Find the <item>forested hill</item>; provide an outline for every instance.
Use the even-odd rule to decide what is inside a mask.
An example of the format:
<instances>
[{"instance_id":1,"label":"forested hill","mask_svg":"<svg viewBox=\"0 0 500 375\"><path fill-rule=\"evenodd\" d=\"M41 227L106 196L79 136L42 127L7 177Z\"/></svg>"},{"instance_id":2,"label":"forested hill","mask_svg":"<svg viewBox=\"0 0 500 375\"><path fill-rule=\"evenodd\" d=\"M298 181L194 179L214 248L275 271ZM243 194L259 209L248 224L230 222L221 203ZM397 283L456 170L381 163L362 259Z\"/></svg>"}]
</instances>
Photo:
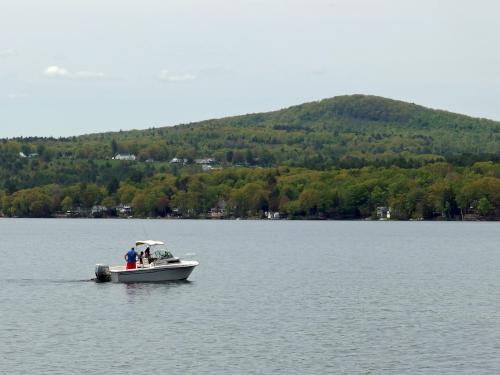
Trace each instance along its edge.
<instances>
[{"instance_id":1,"label":"forested hill","mask_svg":"<svg viewBox=\"0 0 500 375\"><path fill-rule=\"evenodd\" d=\"M108 159L117 153L133 153L141 160L152 159L159 161L169 160L174 157L190 159L211 157L223 163L267 166L284 165L321 169L333 166L344 168L360 167L364 165L413 167L422 165L430 161L445 160L461 164L496 158L500 155L500 122L473 118L443 111L433 110L413 104L372 96L355 95L338 97L304 104L273 112L230 117L170 127L89 135L64 139L29 139L18 140L25 153L40 151L46 153L46 159L61 156L80 159Z\"/></svg>"},{"instance_id":2,"label":"forested hill","mask_svg":"<svg viewBox=\"0 0 500 375\"><path fill-rule=\"evenodd\" d=\"M354 95L337 97L304 104L273 112L231 117L169 127L95 134L63 138L21 138L0 140L0 215L37 217L64 214L80 216L113 216L125 209L124 215L144 216L221 217L262 217L269 211L296 218L355 218L380 217L391 211L392 218L406 219L459 218L500 218L500 123L426 108L413 104L371 96Z\"/></svg>"}]
</instances>

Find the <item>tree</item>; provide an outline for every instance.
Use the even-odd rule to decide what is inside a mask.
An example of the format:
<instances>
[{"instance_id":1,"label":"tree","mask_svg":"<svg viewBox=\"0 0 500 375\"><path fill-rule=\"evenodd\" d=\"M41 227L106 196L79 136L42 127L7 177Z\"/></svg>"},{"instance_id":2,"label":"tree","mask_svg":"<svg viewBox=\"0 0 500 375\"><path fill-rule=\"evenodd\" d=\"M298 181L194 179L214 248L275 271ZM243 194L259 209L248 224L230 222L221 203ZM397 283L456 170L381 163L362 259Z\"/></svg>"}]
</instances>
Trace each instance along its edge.
<instances>
[{"instance_id":1,"label":"tree","mask_svg":"<svg viewBox=\"0 0 500 375\"><path fill-rule=\"evenodd\" d=\"M112 139L111 143L111 147L112 155L115 156L118 152L118 145L115 139Z\"/></svg>"},{"instance_id":2,"label":"tree","mask_svg":"<svg viewBox=\"0 0 500 375\"><path fill-rule=\"evenodd\" d=\"M108 195L109 194L113 194L118 190L120 185L118 180L117 178L113 176L109 182L107 186Z\"/></svg>"},{"instance_id":3,"label":"tree","mask_svg":"<svg viewBox=\"0 0 500 375\"><path fill-rule=\"evenodd\" d=\"M255 215L263 211L267 211L269 207L268 193L263 186L257 183L249 183L240 188L233 190L231 193L229 202L235 215L243 217Z\"/></svg>"},{"instance_id":4,"label":"tree","mask_svg":"<svg viewBox=\"0 0 500 375\"><path fill-rule=\"evenodd\" d=\"M51 200L49 195L39 188L29 189L21 190L13 194L11 210L12 215L23 217L47 217L52 214L51 207Z\"/></svg>"},{"instance_id":5,"label":"tree","mask_svg":"<svg viewBox=\"0 0 500 375\"><path fill-rule=\"evenodd\" d=\"M483 197L479 200L477 208L481 216L486 216L490 215L493 211L493 206L486 197Z\"/></svg>"},{"instance_id":6,"label":"tree","mask_svg":"<svg viewBox=\"0 0 500 375\"><path fill-rule=\"evenodd\" d=\"M430 186L430 190L428 194L427 198L429 202L435 211L440 213L444 217L450 218L453 214L457 213L457 207L455 199L455 195L451 186L448 181L443 180L437 182Z\"/></svg>"},{"instance_id":7,"label":"tree","mask_svg":"<svg viewBox=\"0 0 500 375\"><path fill-rule=\"evenodd\" d=\"M245 153L245 159L246 163L250 165L254 163L254 157L252 151L249 149L247 149Z\"/></svg>"},{"instance_id":8,"label":"tree","mask_svg":"<svg viewBox=\"0 0 500 375\"><path fill-rule=\"evenodd\" d=\"M73 199L69 196L67 196L62 200L61 205L63 211L68 211L72 209L73 207Z\"/></svg>"},{"instance_id":9,"label":"tree","mask_svg":"<svg viewBox=\"0 0 500 375\"><path fill-rule=\"evenodd\" d=\"M169 207L170 202L168 198L165 196L161 196L163 197L160 197L157 203L157 210L158 212L161 216L165 216L169 211L170 213L170 205Z\"/></svg>"},{"instance_id":10,"label":"tree","mask_svg":"<svg viewBox=\"0 0 500 375\"><path fill-rule=\"evenodd\" d=\"M158 191L148 190L145 193L144 203L145 205L145 209L148 214L148 215L152 215L156 216L158 208L158 203L161 197L161 193L158 192Z\"/></svg>"},{"instance_id":11,"label":"tree","mask_svg":"<svg viewBox=\"0 0 500 375\"><path fill-rule=\"evenodd\" d=\"M282 209L284 213L288 215L292 218L295 218L300 217L304 215L304 212L300 203L297 199L296 201L290 201L283 205Z\"/></svg>"},{"instance_id":12,"label":"tree","mask_svg":"<svg viewBox=\"0 0 500 375\"><path fill-rule=\"evenodd\" d=\"M137 216L146 216L147 212L145 202L145 194L141 192L137 194L136 194L132 200L131 205L133 210L133 214Z\"/></svg>"},{"instance_id":13,"label":"tree","mask_svg":"<svg viewBox=\"0 0 500 375\"><path fill-rule=\"evenodd\" d=\"M98 204L102 199L104 195L104 189L95 184L88 184L82 188L81 193L81 201L82 205L86 208L90 208L94 205Z\"/></svg>"},{"instance_id":14,"label":"tree","mask_svg":"<svg viewBox=\"0 0 500 375\"><path fill-rule=\"evenodd\" d=\"M323 206L322 197L321 192L315 189L310 188L305 190L300 194L299 199L300 207L307 215L312 216L316 216L319 212Z\"/></svg>"},{"instance_id":15,"label":"tree","mask_svg":"<svg viewBox=\"0 0 500 375\"><path fill-rule=\"evenodd\" d=\"M101 204L109 209L113 209L116 204L116 201L114 197L112 196L107 196L106 198L105 196L101 202Z\"/></svg>"},{"instance_id":16,"label":"tree","mask_svg":"<svg viewBox=\"0 0 500 375\"><path fill-rule=\"evenodd\" d=\"M173 196L172 206L178 210L181 214L185 216L192 217L197 214L201 213L199 205L200 197L199 193L179 191Z\"/></svg>"},{"instance_id":17,"label":"tree","mask_svg":"<svg viewBox=\"0 0 500 375\"><path fill-rule=\"evenodd\" d=\"M118 190L118 195L121 203L126 204L131 203L134 198L134 197L138 191L138 189L131 185L127 184L122 184Z\"/></svg>"},{"instance_id":18,"label":"tree","mask_svg":"<svg viewBox=\"0 0 500 375\"><path fill-rule=\"evenodd\" d=\"M375 186L371 193L370 199L373 205L376 206L383 206L387 204L387 192L383 190L381 186Z\"/></svg>"},{"instance_id":19,"label":"tree","mask_svg":"<svg viewBox=\"0 0 500 375\"><path fill-rule=\"evenodd\" d=\"M238 151L235 151L232 158L232 162L235 164L240 164L244 162L245 161L245 157L244 157L243 153L237 150Z\"/></svg>"}]
</instances>

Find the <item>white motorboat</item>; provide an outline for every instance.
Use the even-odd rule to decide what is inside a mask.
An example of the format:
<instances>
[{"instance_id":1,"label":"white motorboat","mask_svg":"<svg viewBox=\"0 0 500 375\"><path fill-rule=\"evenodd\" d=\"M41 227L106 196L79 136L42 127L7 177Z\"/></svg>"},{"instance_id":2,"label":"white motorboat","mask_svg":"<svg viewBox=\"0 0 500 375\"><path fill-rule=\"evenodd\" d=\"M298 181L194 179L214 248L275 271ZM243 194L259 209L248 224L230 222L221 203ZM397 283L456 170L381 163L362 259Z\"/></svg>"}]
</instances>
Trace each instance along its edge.
<instances>
[{"instance_id":1,"label":"white motorboat","mask_svg":"<svg viewBox=\"0 0 500 375\"><path fill-rule=\"evenodd\" d=\"M171 252L166 249L161 241L146 240L144 241L136 241L136 249L149 247L152 255L151 259L143 258L142 263L137 261L137 268L133 269L127 269L126 266L109 266L101 264L97 264L95 268L96 280L102 282L106 281L130 283L137 282L150 282L173 281L186 280L190 275L199 262L194 260L184 260L173 256Z\"/></svg>"}]
</instances>

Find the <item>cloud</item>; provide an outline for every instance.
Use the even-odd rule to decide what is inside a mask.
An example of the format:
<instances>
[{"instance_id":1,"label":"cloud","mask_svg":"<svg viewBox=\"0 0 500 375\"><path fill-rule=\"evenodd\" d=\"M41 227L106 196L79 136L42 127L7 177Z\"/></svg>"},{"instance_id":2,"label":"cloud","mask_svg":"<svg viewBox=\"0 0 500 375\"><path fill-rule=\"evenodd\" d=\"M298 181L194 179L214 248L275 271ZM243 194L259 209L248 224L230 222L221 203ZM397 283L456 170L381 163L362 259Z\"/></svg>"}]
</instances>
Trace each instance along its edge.
<instances>
[{"instance_id":1,"label":"cloud","mask_svg":"<svg viewBox=\"0 0 500 375\"><path fill-rule=\"evenodd\" d=\"M172 73L167 70L161 70L159 75L159 79L163 81L172 82L183 82L192 81L196 79L197 78L194 74L188 73Z\"/></svg>"},{"instance_id":2,"label":"cloud","mask_svg":"<svg viewBox=\"0 0 500 375\"><path fill-rule=\"evenodd\" d=\"M57 66L53 65L55 66L50 66L45 69L43 73L46 77L55 78L61 78L82 79L91 80L102 79L107 78L105 74L101 72L84 71L72 72L68 71L66 68Z\"/></svg>"},{"instance_id":3,"label":"cloud","mask_svg":"<svg viewBox=\"0 0 500 375\"><path fill-rule=\"evenodd\" d=\"M48 66L44 71L44 75L48 77L68 77L69 75L68 71L64 68L56 66Z\"/></svg>"}]
</instances>

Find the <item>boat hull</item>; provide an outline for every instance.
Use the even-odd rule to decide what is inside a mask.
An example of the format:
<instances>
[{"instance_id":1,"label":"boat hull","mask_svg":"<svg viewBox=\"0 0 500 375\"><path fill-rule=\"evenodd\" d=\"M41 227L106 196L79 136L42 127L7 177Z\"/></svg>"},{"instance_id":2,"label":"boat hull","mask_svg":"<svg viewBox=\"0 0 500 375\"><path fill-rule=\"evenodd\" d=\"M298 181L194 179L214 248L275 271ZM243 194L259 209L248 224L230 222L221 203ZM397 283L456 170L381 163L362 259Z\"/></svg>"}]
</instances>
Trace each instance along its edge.
<instances>
[{"instance_id":1,"label":"boat hull","mask_svg":"<svg viewBox=\"0 0 500 375\"><path fill-rule=\"evenodd\" d=\"M186 280L198 264L196 261L184 261L180 263L171 264L147 268L141 268L128 270L124 269L113 269L114 267L110 269L111 277L112 282L130 283L139 282L151 282L174 281Z\"/></svg>"}]
</instances>

